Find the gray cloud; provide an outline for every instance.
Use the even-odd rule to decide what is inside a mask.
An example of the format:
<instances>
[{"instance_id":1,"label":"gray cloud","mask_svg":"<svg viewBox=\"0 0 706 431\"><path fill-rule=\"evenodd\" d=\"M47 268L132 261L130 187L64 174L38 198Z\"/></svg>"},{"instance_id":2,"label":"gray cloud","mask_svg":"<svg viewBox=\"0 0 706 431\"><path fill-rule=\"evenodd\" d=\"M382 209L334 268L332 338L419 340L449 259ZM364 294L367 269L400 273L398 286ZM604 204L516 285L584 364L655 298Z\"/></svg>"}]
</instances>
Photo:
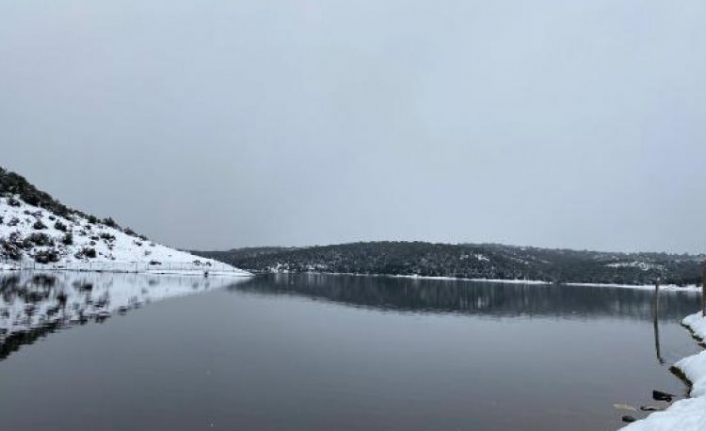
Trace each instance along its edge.
<instances>
[{"instance_id":1,"label":"gray cloud","mask_svg":"<svg viewBox=\"0 0 706 431\"><path fill-rule=\"evenodd\" d=\"M616 250L705 251L706 72L706 6L703 2L615 1L402 1L246 0L237 2L127 1L110 3L85 0L54 1L0 2L0 164L23 174L70 205L116 219L162 241L179 247L212 248L272 244L295 245L381 239L493 242Z\"/></svg>"}]
</instances>

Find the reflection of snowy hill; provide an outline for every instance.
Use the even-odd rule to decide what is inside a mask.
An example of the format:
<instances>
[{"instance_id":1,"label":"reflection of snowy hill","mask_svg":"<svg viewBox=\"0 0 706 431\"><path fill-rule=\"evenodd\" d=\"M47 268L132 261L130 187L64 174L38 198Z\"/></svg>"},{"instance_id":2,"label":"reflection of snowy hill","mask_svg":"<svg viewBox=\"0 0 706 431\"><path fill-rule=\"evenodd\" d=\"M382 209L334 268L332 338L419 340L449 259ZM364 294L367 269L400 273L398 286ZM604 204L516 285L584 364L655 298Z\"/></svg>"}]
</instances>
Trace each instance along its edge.
<instances>
[{"instance_id":1,"label":"reflection of snowy hill","mask_svg":"<svg viewBox=\"0 0 706 431\"><path fill-rule=\"evenodd\" d=\"M116 312L123 312L151 302L179 296L183 296L232 285L247 279L243 277L238 278L216 277L193 277L157 275L59 272L45 273L27 272L23 271L0 276L0 348L12 335L44 328L54 328L72 324L104 319Z\"/></svg>"}]
</instances>

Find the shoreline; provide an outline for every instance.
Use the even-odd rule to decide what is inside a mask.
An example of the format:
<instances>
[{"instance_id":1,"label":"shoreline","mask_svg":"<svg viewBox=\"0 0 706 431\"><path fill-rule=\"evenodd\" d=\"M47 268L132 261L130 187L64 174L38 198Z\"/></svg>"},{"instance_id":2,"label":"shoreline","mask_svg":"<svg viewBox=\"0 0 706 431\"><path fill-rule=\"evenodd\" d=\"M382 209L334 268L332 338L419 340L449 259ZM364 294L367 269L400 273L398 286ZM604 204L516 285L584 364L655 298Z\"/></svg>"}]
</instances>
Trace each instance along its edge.
<instances>
[{"instance_id":1,"label":"shoreline","mask_svg":"<svg viewBox=\"0 0 706 431\"><path fill-rule=\"evenodd\" d=\"M663 411L653 413L643 419L623 427L618 431L696 431L703 430L706 426L706 349L699 353L684 358L675 363L673 367L680 371L691 384L689 397L675 402ZM696 341L706 340L706 320L701 311L683 318L682 324L689 330Z\"/></svg>"},{"instance_id":2,"label":"shoreline","mask_svg":"<svg viewBox=\"0 0 706 431\"><path fill-rule=\"evenodd\" d=\"M656 285L640 285L607 283L569 282L556 283L542 280L468 278L444 276L431 276L392 274L337 273L312 271L306 272L290 272L286 271L268 272L251 272L244 270L209 270L207 276L253 277L263 275L318 275L368 277L391 278L418 280L451 281L458 281L486 283L526 285L557 285L573 287L598 287L647 290L653 290ZM137 270L114 268L99 268L83 267L65 268L55 267L37 268L21 267L0 264L0 274L5 273L26 271L47 272L113 273L141 274L150 275L170 275L203 276L205 272L204 268L182 269L149 269ZM700 286L694 285L680 286L672 284L660 285L660 290L672 292L676 291L697 293L701 290Z\"/></svg>"},{"instance_id":3,"label":"shoreline","mask_svg":"<svg viewBox=\"0 0 706 431\"><path fill-rule=\"evenodd\" d=\"M138 270L112 269L72 268L27 268L3 266L0 265L0 275L5 274L26 272L49 273L73 273L114 274L160 275L173 275L195 277L222 277L245 278L253 277L256 275L247 271L237 270L232 271L222 270L187 269L181 270L168 269Z\"/></svg>"}]
</instances>

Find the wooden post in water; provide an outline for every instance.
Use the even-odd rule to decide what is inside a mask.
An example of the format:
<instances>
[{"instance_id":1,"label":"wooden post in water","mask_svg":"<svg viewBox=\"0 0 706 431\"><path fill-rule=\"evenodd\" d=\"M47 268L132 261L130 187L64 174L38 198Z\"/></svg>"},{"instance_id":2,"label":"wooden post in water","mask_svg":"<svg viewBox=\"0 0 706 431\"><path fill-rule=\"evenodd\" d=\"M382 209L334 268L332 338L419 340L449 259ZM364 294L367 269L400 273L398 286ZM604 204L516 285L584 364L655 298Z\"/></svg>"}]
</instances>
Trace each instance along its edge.
<instances>
[{"instance_id":1,"label":"wooden post in water","mask_svg":"<svg viewBox=\"0 0 706 431\"><path fill-rule=\"evenodd\" d=\"M658 278L655 283L655 293L653 302L654 308L654 315L655 319L657 319L659 314L659 295L660 283L660 279Z\"/></svg>"},{"instance_id":2,"label":"wooden post in water","mask_svg":"<svg viewBox=\"0 0 706 431\"><path fill-rule=\"evenodd\" d=\"M664 365L665 361L661 354L661 348L660 339L659 326L658 317L655 312L653 323L653 330L655 347L655 351L658 362L660 365Z\"/></svg>"},{"instance_id":3,"label":"wooden post in water","mask_svg":"<svg viewBox=\"0 0 706 431\"><path fill-rule=\"evenodd\" d=\"M653 320L654 334L655 348L656 354L658 361L663 366L665 362L662 357L661 352L659 332L659 325L658 321L659 317L659 291L661 279L657 278L655 285L655 291L653 301Z\"/></svg>"},{"instance_id":4,"label":"wooden post in water","mask_svg":"<svg viewBox=\"0 0 706 431\"><path fill-rule=\"evenodd\" d=\"M662 365L666 364L662 357L661 352L659 330L659 297L660 280L658 277L655 283L655 291L653 301L653 324L654 332L655 350L658 362Z\"/></svg>"}]
</instances>

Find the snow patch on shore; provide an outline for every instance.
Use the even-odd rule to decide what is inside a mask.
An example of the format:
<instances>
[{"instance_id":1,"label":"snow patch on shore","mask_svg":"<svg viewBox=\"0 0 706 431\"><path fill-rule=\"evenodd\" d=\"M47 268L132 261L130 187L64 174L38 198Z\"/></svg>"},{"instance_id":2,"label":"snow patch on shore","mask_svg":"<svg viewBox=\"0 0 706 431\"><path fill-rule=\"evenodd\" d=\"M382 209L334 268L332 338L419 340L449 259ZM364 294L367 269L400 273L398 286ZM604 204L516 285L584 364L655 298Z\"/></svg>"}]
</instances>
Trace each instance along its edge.
<instances>
[{"instance_id":1,"label":"snow patch on shore","mask_svg":"<svg viewBox=\"0 0 706 431\"><path fill-rule=\"evenodd\" d=\"M701 397L697 398L687 399L675 403L666 411L653 413L645 419L631 424L621 429L621 431L702 431L706 429L706 398Z\"/></svg>"},{"instance_id":2,"label":"snow patch on shore","mask_svg":"<svg viewBox=\"0 0 706 431\"><path fill-rule=\"evenodd\" d=\"M683 359L674 365L682 371L692 384L691 397L706 397L706 350L700 353ZM702 340L706 340L706 318L699 312L685 318L682 322L685 326L689 327L693 334ZM702 429L706 429L706 422L704 422Z\"/></svg>"},{"instance_id":3,"label":"snow patch on shore","mask_svg":"<svg viewBox=\"0 0 706 431\"><path fill-rule=\"evenodd\" d=\"M698 354L684 358L676 363L675 367L681 371L693 385L690 394L691 398L673 403L666 411L653 413L645 419L626 426L620 431L706 431L706 350ZM706 341L706 320L701 313L696 313L685 318L682 322L686 326L699 338Z\"/></svg>"},{"instance_id":4,"label":"snow patch on shore","mask_svg":"<svg viewBox=\"0 0 706 431\"><path fill-rule=\"evenodd\" d=\"M653 290L655 289L655 285L637 285L623 284L591 283L561 283L568 286L580 286L588 287L592 286L609 287L630 289ZM681 286L670 284L668 285L660 285L660 291L700 291L700 286L693 285Z\"/></svg>"},{"instance_id":5,"label":"snow patch on shore","mask_svg":"<svg viewBox=\"0 0 706 431\"><path fill-rule=\"evenodd\" d=\"M639 261L635 261L631 262L623 262L611 263L606 266L613 268L635 268L639 269L643 271L648 271L654 269L663 269L663 265L657 265Z\"/></svg>"}]
</instances>

